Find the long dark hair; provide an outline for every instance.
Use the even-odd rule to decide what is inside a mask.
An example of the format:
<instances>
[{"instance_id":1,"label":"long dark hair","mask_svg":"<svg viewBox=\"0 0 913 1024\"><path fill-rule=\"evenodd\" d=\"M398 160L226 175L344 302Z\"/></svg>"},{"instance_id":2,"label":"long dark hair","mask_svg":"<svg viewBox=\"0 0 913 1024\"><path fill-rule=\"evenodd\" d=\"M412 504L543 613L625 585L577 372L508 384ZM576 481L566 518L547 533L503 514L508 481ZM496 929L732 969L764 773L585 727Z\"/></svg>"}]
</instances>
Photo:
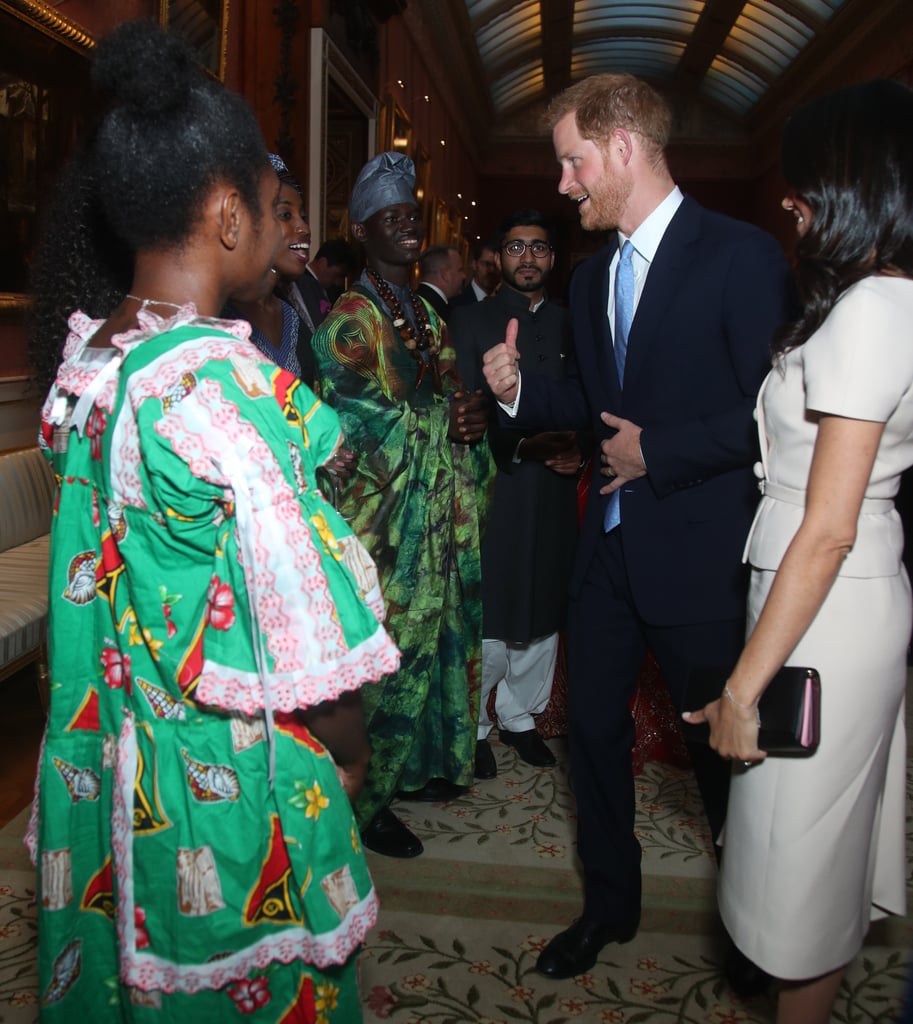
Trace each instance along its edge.
<instances>
[{"instance_id":1,"label":"long dark hair","mask_svg":"<svg viewBox=\"0 0 913 1024\"><path fill-rule=\"evenodd\" d=\"M802 307L801 317L782 328L774 342L774 351L779 353L802 344L819 328L842 293L862 278L887 271L913 276L913 91L897 82L882 80L851 86L818 99L797 111L785 126L781 167L788 186L811 210L811 223L796 247L796 280Z\"/></svg>"},{"instance_id":2,"label":"long dark hair","mask_svg":"<svg viewBox=\"0 0 913 1024\"><path fill-rule=\"evenodd\" d=\"M32 280L34 303L30 334L30 357L37 386L44 390L50 385L66 338L68 315L78 308L94 317L106 317L129 288L136 251L177 246L195 229L205 196L217 181L235 186L254 216L261 215L259 185L262 172L271 165L257 123L245 101L204 75L185 42L148 19L123 23L98 44L92 81L109 102L91 138L64 172L53 197Z\"/></svg>"}]
</instances>

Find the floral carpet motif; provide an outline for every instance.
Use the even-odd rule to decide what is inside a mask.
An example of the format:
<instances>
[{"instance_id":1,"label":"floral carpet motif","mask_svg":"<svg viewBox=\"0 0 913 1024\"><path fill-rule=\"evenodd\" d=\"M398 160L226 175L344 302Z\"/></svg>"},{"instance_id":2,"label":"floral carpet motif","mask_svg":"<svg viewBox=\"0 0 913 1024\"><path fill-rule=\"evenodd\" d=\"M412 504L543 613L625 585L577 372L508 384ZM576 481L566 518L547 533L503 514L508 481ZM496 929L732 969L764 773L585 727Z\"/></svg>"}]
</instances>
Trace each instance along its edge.
<instances>
[{"instance_id":1,"label":"floral carpet motif","mask_svg":"<svg viewBox=\"0 0 913 1024\"><path fill-rule=\"evenodd\" d=\"M644 892L641 928L632 943L606 946L590 973L558 983L535 974L535 959L550 938L580 913L582 886L574 856L575 805L568 781L563 741L548 741L559 762L556 769L534 769L520 762L514 750L492 742L500 773L494 781L478 782L461 798L448 804L396 803L395 809L425 843L425 855L411 862L371 856L371 865L381 899L381 917L361 960L366 1024L387 1020L400 1024L512 1024L536 1024L672 1022L679 1024L767 1024L775 1019L773 994L743 1000L731 992L722 975L724 939L715 910L716 863L698 792L690 770L649 762L636 780L637 806L636 830L643 849ZM896 1021L900 1013L913 937L913 919L884 921L873 927L866 947L847 973L833 1019L844 1024Z\"/></svg>"},{"instance_id":2,"label":"floral carpet motif","mask_svg":"<svg viewBox=\"0 0 913 1024\"><path fill-rule=\"evenodd\" d=\"M632 943L606 946L590 973L557 983L535 974L535 959L548 940L579 913L582 887L574 855L575 807L567 776L563 741L548 741L559 760L556 769L533 769L519 761L513 749L491 742L500 769L497 779L476 783L463 797L446 805L398 802L394 808L424 840L425 855L409 862L369 855L381 903L381 915L360 960L365 1024L388 1021L398 1024L591 1024L770 1024L774 1011L772 995L740 1001L723 981L721 966L723 940L715 910L715 862L700 802L690 771L652 762L637 779L637 830L645 854L642 926ZM0 832L0 1024L33 1024L38 1018L35 943L34 877L20 843L26 821L23 813ZM899 1017L913 939L913 918L879 921L844 982L833 1019L841 1024L885 1024ZM906 822L913 841L912 811ZM913 793L913 769L907 789Z\"/></svg>"}]
</instances>

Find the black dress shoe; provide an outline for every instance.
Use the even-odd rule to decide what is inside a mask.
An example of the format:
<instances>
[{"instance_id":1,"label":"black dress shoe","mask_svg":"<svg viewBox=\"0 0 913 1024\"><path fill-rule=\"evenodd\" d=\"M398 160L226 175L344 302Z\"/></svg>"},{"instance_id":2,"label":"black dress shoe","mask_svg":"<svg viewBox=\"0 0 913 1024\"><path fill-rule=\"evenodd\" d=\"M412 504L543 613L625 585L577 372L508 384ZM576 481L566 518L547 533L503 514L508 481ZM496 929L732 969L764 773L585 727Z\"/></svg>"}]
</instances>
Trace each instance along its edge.
<instances>
[{"instance_id":1,"label":"black dress shoe","mask_svg":"<svg viewBox=\"0 0 913 1024\"><path fill-rule=\"evenodd\" d=\"M744 997L759 995L768 989L772 981L772 977L746 957L730 939L724 959L724 974L731 989L737 994Z\"/></svg>"},{"instance_id":2,"label":"black dress shoe","mask_svg":"<svg viewBox=\"0 0 913 1024\"><path fill-rule=\"evenodd\" d=\"M608 924L579 918L566 930L555 936L540 954L536 964L536 972L554 980L569 979L592 969L603 947L611 942L625 943L631 940L636 934L639 923L639 917L632 922L627 922L620 925Z\"/></svg>"},{"instance_id":3,"label":"black dress shoe","mask_svg":"<svg viewBox=\"0 0 913 1024\"><path fill-rule=\"evenodd\" d=\"M423 844L389 808L385 807L379 812L361 834L363 844L369 849L381 855L399 858L414 858L423 852Z\"/></svg>"},{"instance_id":4,"label":"black dress shoe","mask_svg":"<svg viewBox=\"0 0 913 1024\"><path fill-rule=\"evenodd\" d=\"M397 798L406 801L414 801L438 803L451 801L466 793L466 787L462 787L442 778L433 778L418 790L401 790L397 792Z\"/></svg>"},{"instance_id":5,"label":"black dress shoe","mask_svg":"<svg viewBox=\"0 0 913 1024\"><path fill-rule=\"evenodd\" d=\"M476 779L483 780L489 780L495 778L497 774L497 763L490 745L486 739L477 740L476 746L474 768L474 775Z\"/></svg>"},{"instance_id":6,"label":"black dress shoe","mask_svg":"<svg viewBox=\"0 0 913 1024\"><path fill-rule=\"evenodd\" d=\"M514 747L517 751L519 757L526 763L536 767L553 767L556 763L556 759L538 733L536 729L532 729L520 732L513 732L501 729L499 735L501 742Z\"/></svg>"}]
</instances>

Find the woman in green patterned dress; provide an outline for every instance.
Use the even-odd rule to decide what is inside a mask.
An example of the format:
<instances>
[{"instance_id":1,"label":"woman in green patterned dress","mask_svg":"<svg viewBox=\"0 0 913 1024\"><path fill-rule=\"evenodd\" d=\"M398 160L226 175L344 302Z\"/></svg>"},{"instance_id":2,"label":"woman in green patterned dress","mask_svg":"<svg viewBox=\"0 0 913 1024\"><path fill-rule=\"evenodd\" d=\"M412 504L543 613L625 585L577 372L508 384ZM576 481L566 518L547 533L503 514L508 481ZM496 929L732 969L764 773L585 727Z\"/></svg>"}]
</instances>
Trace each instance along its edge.
<instances>
[{"instance_id":1,"label":"woman in green patterned dress","mask_svg":"<svg viewBox=\"0 0 913 1024\"><path fill-rule=\"evenodd\" d=\"M241 100L202 76L185 46L148 21L122 25L98 47L94 79L114 97L79 171L79 190L67 192L86 229L76 237L66 219L54 221L38 286L37 338L56 322L62 304L106 293L89 223L102 224L132 253L133 282L105 321L73 313L60 368L42 412L42 439L60 484L51 537L49 644L51 703L29 840L38 864L40 899L39 962L42 1021L360 1021L355 972L356 951L376 917L376 900L350 805L364 778L368 756L358 688L396 670L399 654L385 631L376 570L358 541L316 488L315 473L341 444L338 418L293 376L264 359L248 339L249 325L214 319L228 298L250 299L270 288L281 231L274 212L280 189L252 115ZM52 270L66 263L69 279Z\"/></svg>"}]
</instances>

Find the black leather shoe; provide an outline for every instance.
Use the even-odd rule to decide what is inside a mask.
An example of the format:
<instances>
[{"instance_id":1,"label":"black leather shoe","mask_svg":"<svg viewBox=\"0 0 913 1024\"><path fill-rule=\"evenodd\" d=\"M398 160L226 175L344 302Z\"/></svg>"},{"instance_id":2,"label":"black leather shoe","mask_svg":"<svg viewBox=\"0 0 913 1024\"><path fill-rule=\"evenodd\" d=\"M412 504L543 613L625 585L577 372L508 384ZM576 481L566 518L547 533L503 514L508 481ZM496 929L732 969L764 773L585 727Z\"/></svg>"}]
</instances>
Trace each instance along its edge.
<instances>
[{"instance_id":1,"label":"black leather shoe","mask_svg":"<svg viewBox=\"0 0 913 1024\"><path fill-rule=\"evenodd\" d=\"M540 954L536 964L536 971L546 977L557 980L572 978L589 970L594 966L602 949L610 942L626 943L635 937L639 923L639 917L635 921L617 925L591 921L580 917L566 930L555 936Z\"/></svg>"},{"instance_id":2,"label":"black leather shoe","mask_svg":"<svg viewBox=\"0 0 913 1024\"><path fill-rule=\"evenodd\" d=\"M385 806L374 818L361 834L363 844L369 849L381 855L399 858L414 858L423 852L423 844L389 808Z\"/></svg>"},{"instance_id":3,"label":"black leather shoe","mask_svg":"<svg viewBox=\"0 0 913 1024\"><path fill-rule=\"evenodd\" d=\"M772 982L772 977L746 957L735 945L730 938L724 961L724 974L731 989L740 996L747 997L758 995L766 991Z\"/></svg>"},{"instance_id":4,"label":"black leather shoe","mask_svg":"<svg viewBox=\"0 0 913 1024\"><path fill-rule=\"evenodd\" d=\"M516 749L519 757L526 763L536 767L553 767L556 763L556 759L538 733L536 729L532 729L520 732L513 732L501 729L499 735L501 742Z\"/></svg>"},{"instance_id":5,"label":"black leather shoe","mask_svg":"<svg viewBox=\"0 0 913 1024\"><path fill-rule=\"evenodd\" d=\"M423 787L417 790L402 790L397 792L397 798L406 801L415 801L436 803L449 802L466 793L466 787L462 787L442 778L432 778Z\"/></svg>"},{"instance_id":6,"label":"black leather shoe","mask_svg":"<svg viewBox=\"0 0 913 1024\"><path fill-rule=\"evenodd\" d=\"M476 746L474 768L474 775L476 779L483 780L489 780L495 778L497 774L497 763L490 745L486 739L477 740Z\"/></svg>"}]
</instances>

